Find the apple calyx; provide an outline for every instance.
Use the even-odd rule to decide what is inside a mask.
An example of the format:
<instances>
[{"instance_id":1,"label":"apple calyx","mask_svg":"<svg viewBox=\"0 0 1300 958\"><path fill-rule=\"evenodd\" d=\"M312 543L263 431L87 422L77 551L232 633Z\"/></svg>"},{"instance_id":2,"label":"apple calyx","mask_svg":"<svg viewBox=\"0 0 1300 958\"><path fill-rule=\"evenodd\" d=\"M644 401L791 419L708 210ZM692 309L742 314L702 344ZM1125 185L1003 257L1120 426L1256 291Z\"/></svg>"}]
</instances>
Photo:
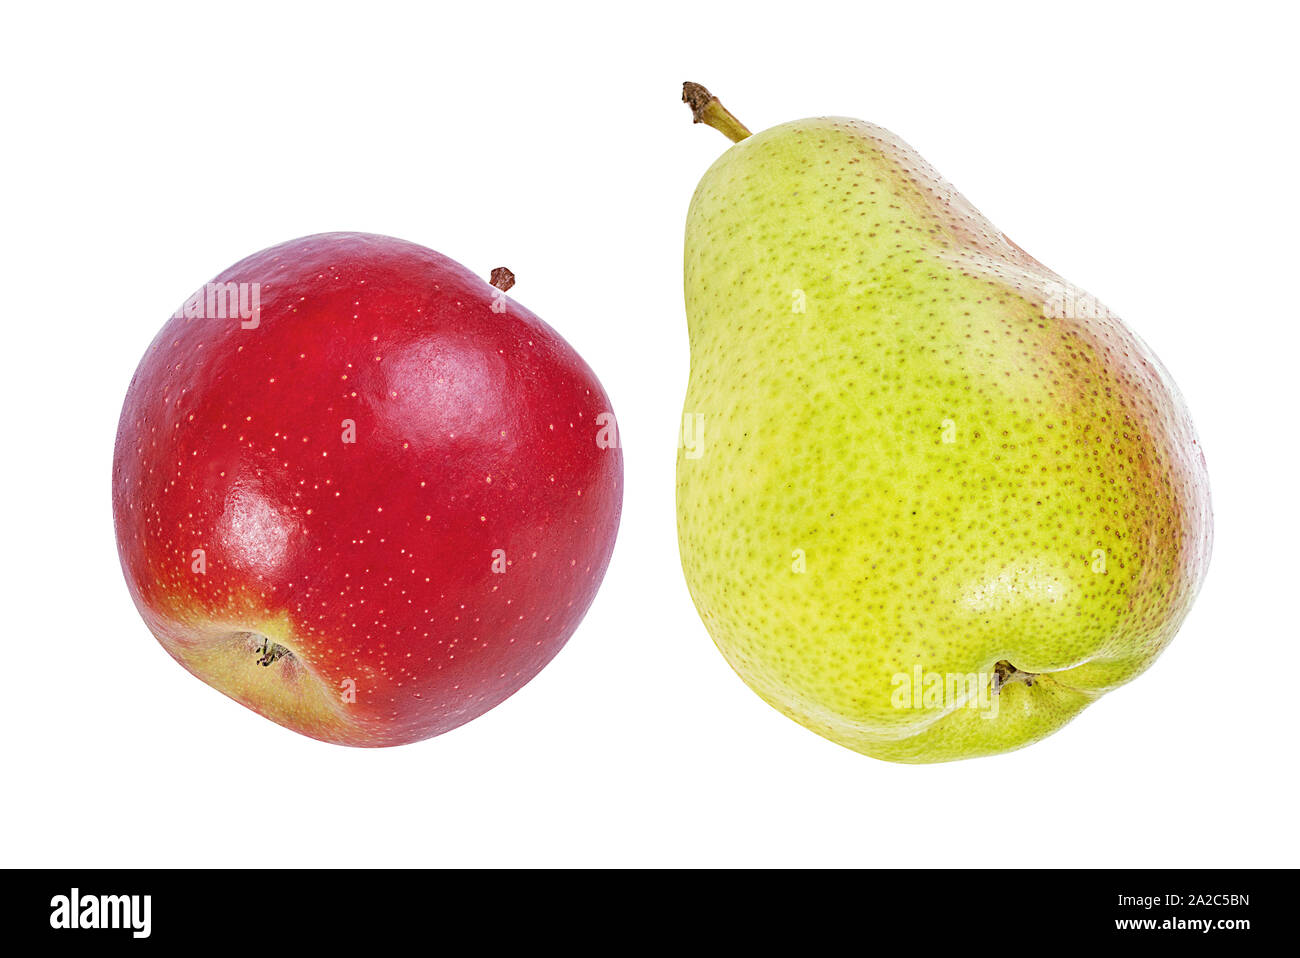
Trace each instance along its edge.
<instances>
[{"instance_id":1,"label":"apple calyx","mask_svg":"<svg viewBox=\"0 0 1300 958\"><path fill-rule=\"evenodd\" d=\"M265 667L269 666L283 657L293 658L292 653L289 649L263 636L261 644L254 647L254 652L260 655L257 661L259 665ZM255 642L257 637L250 632L248 637Z\"/></svg>"},{"instance_id":2,"label":"apple calyx","mask_svg":"<svg viewBox=\"0 0 1300 958\"><path fill-rule=\"evenodd\" d=\"M683 85L682 99L692 110L693 122L706 124L721 132L734 142L739 142L751 135L750 131L732 114L721 103L706 87L687 80Z\"/></svg>"},{"instance_id":3,"label":"apple calyx","mask_svg":"<svg viewBox=\"0 0 1300 958\"><path fill-rule=\"evenodd\" d=\"M227 628L216 622L192 631L162 627L154 632L166 649L192 674L222 693L274 721L320 740L347 744L374 745L364 719L351 708L355 699L345 696L331 679L322 674L298 645L287 621L268 619L258 626L246 621Z\"/></svg>"},{"instance_id":4,"label":"apple calyx","mask_svg":"<svg viewBox=\"0 0 1300 958\"><path fill-rule=\"evenodd\" d=\"M1031 688L1034 684L1038 673L1030 673L1019 669L1006 660L995 663L992 684L992 690L994 694L999 693L1002 687L1015 682L1022 682Z\"/></svg>"}]
</instances>

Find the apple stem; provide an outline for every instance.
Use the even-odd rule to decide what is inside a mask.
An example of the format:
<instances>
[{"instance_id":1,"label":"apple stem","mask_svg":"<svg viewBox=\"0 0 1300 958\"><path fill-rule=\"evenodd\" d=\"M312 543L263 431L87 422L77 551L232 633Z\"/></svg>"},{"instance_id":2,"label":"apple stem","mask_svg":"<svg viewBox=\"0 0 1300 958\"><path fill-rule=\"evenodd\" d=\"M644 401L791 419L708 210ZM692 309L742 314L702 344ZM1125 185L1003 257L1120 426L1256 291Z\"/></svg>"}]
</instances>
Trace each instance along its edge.
<instances>
[{"instance_id":1,"label":"apple stem","mask_svg":"<svg viewBox=\"0 0 1300 958\"><path fill-rule=\"evenodd\" d=\"M688 81L683 84L682 100L690 106L693 114L693 122L706 124L721 132L734 142L739 142L752 134L733 114L731 114L709 90L700 84Z\"/></svg>"},{"instance_id":2,"label":"apple stem","mask_svg":"<svg viewBox=\"0 0 1300 958\"><path fill-rule=\"evenodd\" d=\"M515 276L507 267L495 267L490 274L490 281L491 285L504 292L512 288L515 283Z\"/></svg>"}]
</instances>

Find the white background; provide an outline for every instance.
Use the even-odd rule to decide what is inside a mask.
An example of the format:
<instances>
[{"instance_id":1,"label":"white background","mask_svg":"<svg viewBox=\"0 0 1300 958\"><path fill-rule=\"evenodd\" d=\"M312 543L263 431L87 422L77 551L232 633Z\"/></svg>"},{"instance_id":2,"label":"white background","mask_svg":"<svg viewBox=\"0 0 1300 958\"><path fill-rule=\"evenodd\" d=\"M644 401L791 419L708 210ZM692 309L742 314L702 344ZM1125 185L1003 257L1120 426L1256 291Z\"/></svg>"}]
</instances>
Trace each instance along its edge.
<instances>
[{"instance_id":1,"label":"white background","mask_svg":"<svg viewBox=\"0 0 1300 958\"><path fill-rule=\"evenodd\" d=\"M7 651L1 700L0 863L32 865L1297 865L1296 512L1297 23L1285 7L1237 3L1217 14L1190 4L868 4L517 4L392 5L348 4L7 5L0 28L3 90L4 576ZM1039 745L997 758L918 768L881 763L827 742L768 709L727 667L696 616L680 573L674 531L674 452L688 365L680 271L684 212L697 179L728 144L718 133L692 124L678 94L682 79L704 81L753 129L828 112L865 118L897 131L1018 243L1122 314L1174 372L1207 449L1216 513L1216 550L1205 589L1178 638L1151 670ZM125 386L152 336L186 294L244 255L300 234L344 229L389 233L436 248L481 273L507 263L520 278L511 294L557 328L600 374L620 417L627 465L623 528L604 587L575 638L538 679L493 712L441 738L391 750L353 750L317 743L263 720L185 674L150 636L132 606L117 563L109 505L111 451Z\"/></svg>"}]
</instances>

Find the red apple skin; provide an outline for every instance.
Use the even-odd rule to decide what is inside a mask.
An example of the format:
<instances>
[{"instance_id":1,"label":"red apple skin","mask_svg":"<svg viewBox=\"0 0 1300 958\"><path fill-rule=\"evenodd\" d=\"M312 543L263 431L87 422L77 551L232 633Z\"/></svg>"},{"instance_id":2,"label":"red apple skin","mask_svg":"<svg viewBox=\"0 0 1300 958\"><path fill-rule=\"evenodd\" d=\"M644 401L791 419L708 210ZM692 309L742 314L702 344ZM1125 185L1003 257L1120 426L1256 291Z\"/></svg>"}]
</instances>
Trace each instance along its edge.
<instances>
[{"instance_id":1,"label":"red apple skin","mask_svg":"<svg viewBox=\"0 0 1300 958\"><path fill-rule=\"evenodd\" d=\"M156 337L131 381L120 419L113 464L113 507L119 555L133 599L153 634L179 663L222 692L284 726L321 740L356 746L390 746L425 739L458 727L499 704L535 676L565 644L592 602L611 556L621 510L622 460L609 401L594 373L554 330L483 280L438 252L386 236L330 232L298 239L250 256L222 273L213 283L260 283L260 315L255 320L173 317ZM260 665L270 641L288 652Z\"/></svg>"}]
</instances>

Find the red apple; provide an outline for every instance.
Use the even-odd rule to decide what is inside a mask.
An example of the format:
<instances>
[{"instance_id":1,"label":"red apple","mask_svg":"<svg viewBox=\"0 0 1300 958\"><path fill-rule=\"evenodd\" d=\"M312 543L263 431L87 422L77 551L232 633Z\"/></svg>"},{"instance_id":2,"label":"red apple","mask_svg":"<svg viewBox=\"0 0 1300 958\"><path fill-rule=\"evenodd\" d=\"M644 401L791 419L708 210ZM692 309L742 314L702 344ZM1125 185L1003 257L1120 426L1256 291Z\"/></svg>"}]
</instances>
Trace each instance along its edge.
<instances>
[{"instance_id":1,"label":"red apple","mask_svg":"<svg viewBox=\"0 0 1300 958\"><path fill-rule=\"evenodd\" d=\"M130 590L145 623L169 653L194 675L262 715L313 738L355 746L395 746L447 732L491 709L536 676L571 636L598 590L614 544L622 502L622 460L609 400L591 369L557 333L498 289L434 251L390 237L332 232L301 238L249 256L199 291L158 334L131 381L120 419L114 456L113 506L119 554Z\"/></svg>"}]
</instances>

